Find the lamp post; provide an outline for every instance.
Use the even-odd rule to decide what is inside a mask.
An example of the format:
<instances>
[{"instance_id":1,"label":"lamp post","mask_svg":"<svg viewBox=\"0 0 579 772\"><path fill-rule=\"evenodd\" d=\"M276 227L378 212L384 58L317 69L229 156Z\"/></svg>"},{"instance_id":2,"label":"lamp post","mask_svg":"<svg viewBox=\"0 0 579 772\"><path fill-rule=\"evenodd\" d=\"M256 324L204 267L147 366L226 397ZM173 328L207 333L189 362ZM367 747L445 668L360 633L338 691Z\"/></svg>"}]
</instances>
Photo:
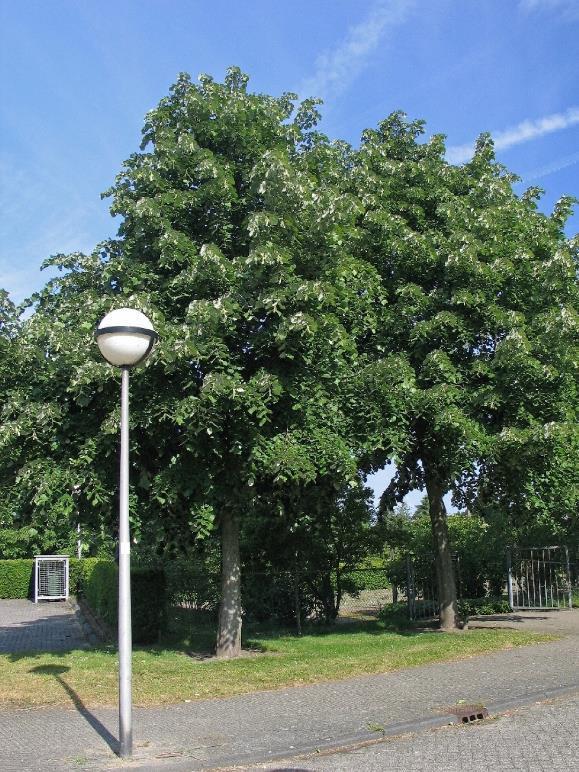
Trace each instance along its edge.
<instances>
[{"instance_id":1,"label":"lamp post","mask_svg":"<svg viewBox=\"0 0 579 772\"><path fill-rule=\"evenodd\" d=\"M132 670L132 641L131 618L129 503L129 370L146 359L158 337L149 319L140 311L126 308L112 310L103 318L95 333L99 348L104 358L111 364L121 368L121 427L119 511L119 562L118 619L119 683L119 754L122 759L132 756L132 699L131 692Z\"/></svg>"}]
</instances>

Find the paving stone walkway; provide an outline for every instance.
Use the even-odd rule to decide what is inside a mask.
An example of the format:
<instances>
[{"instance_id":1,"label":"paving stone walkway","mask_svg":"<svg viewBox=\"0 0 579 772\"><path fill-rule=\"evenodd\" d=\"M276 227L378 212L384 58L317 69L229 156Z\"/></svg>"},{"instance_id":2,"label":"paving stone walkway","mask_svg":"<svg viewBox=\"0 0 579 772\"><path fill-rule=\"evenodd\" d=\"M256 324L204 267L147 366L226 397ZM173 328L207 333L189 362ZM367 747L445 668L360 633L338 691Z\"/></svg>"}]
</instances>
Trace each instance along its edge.
<instances>
[{"instance_id":1,"label":"paving stone walkway","mask_svg":"<svg viewBox=\"0 0 579 772\"><path fill-rule=\"evenodd\" d=\"M250 694L223 700L207 700L165 707L135 710L135 758L129 767L152 772L222 768L247 765L304 752L373 740L378 725L391 734L412 731L425 722L444 723L447 709L461 700L492 705L530 702L579 689L579 610L546 616L534 613L485 620L490 624L565 632L561 640L454 662L435 664L384 675L367 676L319 685ZM71 700L71 709L0 710L0 770L106 770L127 766L115 757L117 720L116 709L87 709L71 689L64 686ZM66 602L33 604L27 601L0 601L0 651L59 651L88 645L76 608ZM416 769L402 744L399 769ZM335 766L337 758L324 768L361 769L358 757L352 766ZM428 769L428 748L421 768ZM515 766L519 769L538 769L542 767ZM319 768L296 765L293 769ZM576 710L577 702L566 703Z\"/></svg>"},{"instance_id":2,"label":"paving stone walkway","mask_svg":"<svg viewBox=\"0 0 579 772\"><path fill-rule=\"evenodd\" d=\"M412 734L341 752L307 758L291 759L271 765L245 767L246 770L291 770L295 772L307 772L317 770L331 770L335 772L381 772L388 770L399 772L422 772L427 769L436 772L485 772L503 770L529 772L570 772L579 769L576 738L577 719L579 715L579 696L572 696L521 707L484 722L466 726L456 725L425 732L419 735Z\"/></svg>"},{"instance_id":3,"label":"paving stone walkway","mask_svg":"<svg viewBox=\"0 0 579 772\"><path fill-rule=\"evenodd\" d=\"M87 648L89 642L75 608L67 601L40 601L36 604L27 600L0 600L0 653L42 651L53 652L77 648Z\"/></svg>"},{"instance_id":4,"label":"paving stone walkway","mask_svg":"<svg viewBox=\"0 0 579 772\"><path fill-rule=\"evenodd\" d=\"M579 692L579 651L577 635L571 634L557 641L395 672L309 686L243 695L227 699L195 701L161 708L139 708L134 711L135 759L128 765L116 759L117 711L111 708L87 709L68 688L72 709L0 710L0 769L13 771L137 769L148 772L183 772L257 764L304 753L376 739L376 725L396 734L411 731L426 720L438 725L447 724L449 708L461 700L488 705L523 704L565 693ZM305 767L279 764L275 769Z\"/></svg>"}]
</instances>

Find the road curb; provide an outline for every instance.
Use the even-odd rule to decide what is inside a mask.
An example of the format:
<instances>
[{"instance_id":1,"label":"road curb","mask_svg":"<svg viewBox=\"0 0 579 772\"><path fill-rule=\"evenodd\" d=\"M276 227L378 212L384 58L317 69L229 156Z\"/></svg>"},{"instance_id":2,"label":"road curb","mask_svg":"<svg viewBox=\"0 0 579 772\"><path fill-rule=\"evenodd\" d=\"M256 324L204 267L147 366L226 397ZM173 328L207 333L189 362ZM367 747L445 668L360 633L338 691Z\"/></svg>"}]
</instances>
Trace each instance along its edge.
<instances>
[{"instance_id":1,"label":"road curb","mask_svg":"<svg viewBox=\"0 0 579 772\"><path fill-rule=\"evenodd\" d=\"M355 733L345 737L337 744L336 741L311 743L291 749L291 753L276 753L259 760L249 754L234 757L221 763L219 767L202 767L216 772L265 764L286 760L304 759L314 754L326 754L344 752L379 743L387 739L409 734L417 734L451 725L461 725L461 721L451 714L440 714L418 719L386 725L379 731L368 731ZM573 695L579 693L579 682L571 685L541 690L516 697L489 703L487 707L490 718L494 718L510 710L527 706L544 701ZM153 772L153 768L142 768L142 772Z\"/></svg>"}]
</instances>

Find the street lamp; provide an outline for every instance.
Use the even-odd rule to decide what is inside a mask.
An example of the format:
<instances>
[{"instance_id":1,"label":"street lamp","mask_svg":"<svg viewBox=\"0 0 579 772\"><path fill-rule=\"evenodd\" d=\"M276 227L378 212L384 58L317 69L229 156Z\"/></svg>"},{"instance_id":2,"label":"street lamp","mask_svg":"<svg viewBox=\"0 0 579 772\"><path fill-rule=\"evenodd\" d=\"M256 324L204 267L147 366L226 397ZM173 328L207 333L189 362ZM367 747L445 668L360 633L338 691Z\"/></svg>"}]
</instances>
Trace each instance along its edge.
<instances>
[{"instance_id":1,"label":"street lamp","mask_svg":"<svg viewBox=\"0 0 579 772\"><path fill-rule=\"evenodd\" d=\"M121 392L121 427L119 518L119 550L118 639L119 661L119 734L121 759L132 756L132 720L131 673L132 641L131 618L129 503L129 369L144 361L149 354L158 336L148 318L139 310L121 308L112 311L103 318L95 333L99 348L104 358L111 364L122 369Z\"/></svg>"}]
</instances>

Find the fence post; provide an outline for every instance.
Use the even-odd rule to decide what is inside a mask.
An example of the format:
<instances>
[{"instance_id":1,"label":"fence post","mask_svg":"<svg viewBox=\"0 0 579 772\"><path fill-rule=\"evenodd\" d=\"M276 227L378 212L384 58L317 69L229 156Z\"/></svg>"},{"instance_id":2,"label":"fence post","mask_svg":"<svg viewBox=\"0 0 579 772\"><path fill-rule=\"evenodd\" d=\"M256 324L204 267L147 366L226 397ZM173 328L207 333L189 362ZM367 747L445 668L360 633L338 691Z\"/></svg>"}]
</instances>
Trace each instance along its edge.
<instances>
[{"instance_id":1,"label":"fence post","mask_svg":"<svg viewBox=\"0 0 579 772\"><path fill-rule=\"evenodd\" d=\"M514 611L513 591L512 570L512 566L511 549L507 548L506 554L507 570L507 583L508 591L509 605L512 611Z\"/></svg>"},{"instance_id":2,"label":"fence post","mask_svg":"<svg viewBox=\"0 0 579 772\"><path fill-rule=\"evenodd\" d=\"M296 627L296 631L299 638L302 634L301 613L300 584L300 576L299 569L296 562L294 569L294 608Z\"/></svg>"},{"instance_id":3,"label":"fence post","mask_svg":"<svg viewBox=\"0 0 579 772\"><path fill-rule=\"evenodd\" d=\"M414 600L414 587L412 565L411 556L406 554L407 591L408 614L410 620L414 620L415 615Z\"/></svg>"},{"instance_id":4,"label":"fence post","mask_svg":"<svg viewBox=\"0 0 579 772\"><path fill-rule=\"evenodd\" d=\"M565 553L566 571L567 575L568 589L568 605L571 610L573 606L573 601L572 584L571 577L570 564L569 551L567 546L564 547Z\"/></svg>"}]
</instances>

